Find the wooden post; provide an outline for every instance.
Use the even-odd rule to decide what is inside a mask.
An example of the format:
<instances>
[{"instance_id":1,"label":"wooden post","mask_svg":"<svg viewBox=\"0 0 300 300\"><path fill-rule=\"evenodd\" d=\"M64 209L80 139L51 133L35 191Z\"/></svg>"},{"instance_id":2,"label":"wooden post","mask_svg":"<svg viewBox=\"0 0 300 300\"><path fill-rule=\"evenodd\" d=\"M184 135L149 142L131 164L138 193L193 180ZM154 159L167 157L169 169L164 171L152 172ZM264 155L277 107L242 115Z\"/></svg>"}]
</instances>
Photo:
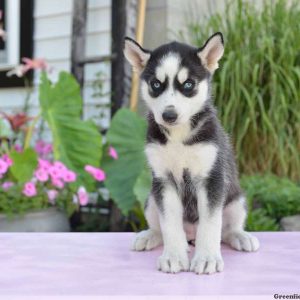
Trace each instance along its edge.
<instances>
[{"instance_id":1,"label":"wooden post","mask_svg":"<svg viewBox=\"0 0 300 300\"><path fill-rule=\"evenodd\" d=\"M71 54L71 71L77 80L81 88L81 94L84 83L84 64L78 63L83 60L85 57L86 32L87 5L87 0L73 0L72 28Z\"/></svg>"},{"instance_id":2,"label":"wooden post","mask_svg":"<svg viewBox=\"0 0 300 300\"><path fill-rule=\"evenodd\" d=\"M138 10L136 34L136 41L141 45L143 44L145 20L146 8L147 0L141 0L139 1ZM137 110L138 98L139 78L138 74L133 72L132 77L132 86L130 100L130 108L133 112Z\"/></svg>"}]
</instances>

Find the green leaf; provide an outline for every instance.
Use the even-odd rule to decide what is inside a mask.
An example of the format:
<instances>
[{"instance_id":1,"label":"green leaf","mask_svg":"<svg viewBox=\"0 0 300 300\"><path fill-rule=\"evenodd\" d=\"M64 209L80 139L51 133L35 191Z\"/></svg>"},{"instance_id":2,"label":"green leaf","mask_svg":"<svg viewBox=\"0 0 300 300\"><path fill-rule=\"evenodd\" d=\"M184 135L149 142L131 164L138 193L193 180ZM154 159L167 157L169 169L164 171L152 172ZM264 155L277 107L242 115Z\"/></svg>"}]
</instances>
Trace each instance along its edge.
<instances>
[{"instance_id":1,"label":"green leaf","mask_svg":"<svg viewBox=\"0 0 300 300\"><path fill-rule=\"evenodd\" d=\"M30 180L32 178L34 170L36 169L38 161L37 160L37 155L35 151L31 148L27 148L27 149L20 153L14 150L10 152L10 156L13 161L13 165L11 166L10 170L15 179L20 183L23 183Z\"/></svg>"},{"instance_id":2,"label":"green leaf","mask_svg":"<svg viewBox=\"0 0 300 300\"><path fill-rule=\"evenodd\" d=\"M137 179L133 189L135 195L137 199L140 203L142 207L144 206L145 202L149 195L151 187L152 180L151 175L149 168L144 168L144 169L141 173Z\"/></svg>"},{"instance_id":3,"label":"green leaf","mask_svg":"<svg viewBox=\"0 0 300 300\"><path fill-rule=\"evenodd\" d=\"M91 176L83 170L86 164L98 167L100 164L102 153L102 147L101 136L95 124L91 121L81 121L82 101L80 94L80 89L78 84L73 76L66 72L61 72L57 83L53 84L49 81L46 74L42 73L41 77L40 92L40 103L43 117L47 122L51 130L53 139L54 156L55 160L60 160L79 175L79 184L84 184L90 191L94 186L94 182Z\"/></svg>"},{"instance_id":4,"label":"green leaf","mask_svg":"<svg viewBox=\"0 0 300 300\"><path fill-rule=\"evenodd\" d=\"M113 119L107 135L108 141L117 151L119 156L118 160L106 160L103 165L103 167L107 175L105 185L108 189L112 197L124 214L127 214L133 207L136 201L136 198L133 192L133 188L139 175L140 175L145 165L146 160L145 159L144 149L146 130L146 124L145 120L127 109L121 109L116 114Z\"/></svg>"}]
</instances>

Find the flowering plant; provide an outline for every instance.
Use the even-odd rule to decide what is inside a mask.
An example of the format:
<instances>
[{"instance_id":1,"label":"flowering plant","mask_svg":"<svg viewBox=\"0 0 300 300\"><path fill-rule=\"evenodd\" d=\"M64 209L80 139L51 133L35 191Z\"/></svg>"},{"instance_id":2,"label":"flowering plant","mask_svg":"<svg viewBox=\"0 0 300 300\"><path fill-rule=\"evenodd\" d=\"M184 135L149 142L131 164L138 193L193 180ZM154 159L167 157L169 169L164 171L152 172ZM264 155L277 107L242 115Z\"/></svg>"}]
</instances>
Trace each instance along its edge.
<instances>
[{"instance_id":1,"label":"flowering plant","mask_svg":"<svg viewBox=\"0 0 300 300\"><path fill-rule=\"evenodd\" d=\"M9 216L26 212L30 210L44 209L54 205L66 211L70 216L78 206L86 206L89 202L89 196L84 186L78 186L77 181L77 174L73 171L67 168L65 164L59 161L53 161L46 159L38 158L37 154L33 149L29 148L21 153L12 150L11 155L3 154L0 158L0 213L4 213ZM84 168L95 180L100 182L105 180L105 173L99 168L88 165ZM24 158L27 171L33 170L32 175L23 174L22 168L20 168L20 163ZM45 151L38 153L44 155L49 152L50 144L44 144ZM36 144L36 148L40 151L41 141Z\"/></svg>"},{"instance_id":2,"label":"flowering plant","mask_svg":"<svg viewBox=\"0 0 300 300\"><path fill-rule=\"evenodd\" d=\"M36 117L29 117L22 112L15 115L9 115L2 113L2 118L7 120L13 133L11 137L4 136L0 131L0 212L11 216L33 210L38 210L50 207L54 205L64 210L70 215L78 207L89 203L89 191L97 191L96 182L102 182L106 179L106 175L100 167L100 163L105 159L113 160L119 158L116 150L108 145L103 145L99 130L91 120L85 121L81 120L82 102L79 87L73 76L65 72L60 72L58 80L54 85L49 79L45 70L47 65L41 60L23 60L26 65L22 65L22 74L15 73L16 76L24 74L30 69L42 69L41 82L39 86L39 93L40 111ZM32 148L37 121L42 119L52 133L52 145L41 140L36 141L34 147ZM20 133L24 135L23 138L18 137Z\"/></svg>"}]
</instances>

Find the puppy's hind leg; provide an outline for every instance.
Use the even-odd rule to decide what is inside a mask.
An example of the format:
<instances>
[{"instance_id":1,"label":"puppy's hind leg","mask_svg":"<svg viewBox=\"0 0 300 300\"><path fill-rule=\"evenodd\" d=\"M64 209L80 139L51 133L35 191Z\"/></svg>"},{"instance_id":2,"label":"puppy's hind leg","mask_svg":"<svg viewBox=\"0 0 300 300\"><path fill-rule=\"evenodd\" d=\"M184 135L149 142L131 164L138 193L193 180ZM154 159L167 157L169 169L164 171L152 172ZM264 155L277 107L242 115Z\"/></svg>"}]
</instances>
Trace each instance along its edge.
<instances>
[{"instance_id":1,"label":"puppy's hind leg","mask_svg":"<svg viewBox=\"0 0 300 300\"><path fill-rule=\"evenodd\" d=\"M158 210L152 194L148 198L145 209L145 215L147 222L149 226L149 229L139 232L136 236L134 242L132 246L132 250L138 251L149 250L159 246L163 243L159 220Z\"/></svg>"},{"instance_id":2,"label":"puppy's hind leg","mask_svg":"<svg viewBox=\"0 0 300 300\"><path fill-rule=\"evenodd\" d=\"M257 251L259 247L259 242L257 238L244 230L244 224L247 216L245 205L245 200L243 196L240 196L240 198L236 199L231 202L224 208L223 215L222 237L222 241L238 251L246 251L250 252L253 251Z\"/></svg>"}]
</instances>

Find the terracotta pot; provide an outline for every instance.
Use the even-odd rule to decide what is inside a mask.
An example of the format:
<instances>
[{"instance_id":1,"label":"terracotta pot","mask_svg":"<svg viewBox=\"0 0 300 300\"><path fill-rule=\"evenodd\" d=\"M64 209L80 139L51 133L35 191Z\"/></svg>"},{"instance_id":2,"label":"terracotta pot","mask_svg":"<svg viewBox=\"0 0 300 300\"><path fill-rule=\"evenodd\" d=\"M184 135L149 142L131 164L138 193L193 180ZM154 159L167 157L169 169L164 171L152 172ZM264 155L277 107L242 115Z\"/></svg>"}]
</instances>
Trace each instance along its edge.
<instances>
[{"instance_id":1,"label":"terracotta pot","mask_svg":"<svg viewBox=\"0 0 300 300\"><path fill-rule=\"evenodd\" d=\"M28 213L22 216L15 217L12 219L7 218L4 214L0 214L0 232L70 232L70 226L69 221L67 216L64 212L60 211L55 208L50 208L44 210L33 212Z\"/></svg>"}]
</instances>

